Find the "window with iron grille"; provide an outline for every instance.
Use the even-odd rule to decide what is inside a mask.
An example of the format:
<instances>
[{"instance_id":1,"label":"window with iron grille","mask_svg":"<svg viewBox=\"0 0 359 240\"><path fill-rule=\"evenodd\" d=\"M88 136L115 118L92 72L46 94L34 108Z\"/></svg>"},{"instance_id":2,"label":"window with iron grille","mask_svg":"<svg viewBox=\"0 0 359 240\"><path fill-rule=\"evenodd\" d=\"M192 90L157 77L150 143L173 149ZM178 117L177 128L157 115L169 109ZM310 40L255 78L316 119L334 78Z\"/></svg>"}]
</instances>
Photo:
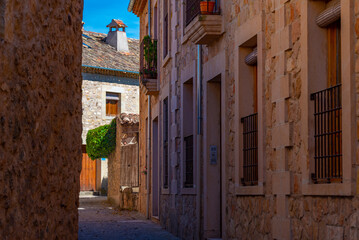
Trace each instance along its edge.
<instances>
[{"instance_id":1,"label":"window with iron grille","mask_svg":"<svg viewBox=\"0 0 359 240\"><path fill-rule=\"evenodd\" d=\"M340 19L326 26L327 32L327 86L329 88L311 94L311 99L314 104L314 139L315 143L314 154L314 172L311 176L314 183L323 183L342 182L342 111L341 88L341 26Z\"/></svg>"},{"instance_id":2,"label":"window with iron grille","mask_svg":"<svg viewBox=\"0 0 359 240\"><path fill-rule=\"evenodd\" d=\"M163 100L163 186L164 188L168 188L169 182L169 153L168 155L169 149L169 142L168 125L169 127L168 120L168 98L167 98Z\"/></svg>"},{"instance_id":3,"label":"window with iron grille","mask_svg":"<svg viewBox=\"0 0 359 240\"><path fill-rule=\"evenodd\" d=\"M168 33L169 29L169 25L168 8L168 0L164 0L164 6L163 10L164 14L163 13L164 18L163 23L163 54L164 58L166 58L168 54L169 39L169 35Z\"/></svg>"},{"instance_id":4,"label":"window with iron grille","mask_svg":"<svg viewBox=\"0 0 359 240\"><path fill-rule=\"evenodd\" d=\"M312 179L314 183L321 183L342 182L342 128L341 124L342 120L341 89L341 85L339 85L311 94L311 98L314 102L314 113L315 135L314 134L315 141L314 172L312 175Z\"/></svg>"},{"instance_id":5,"label":"window with iron grille","mask_svg":"<svg viewBox=\"0 0 359 240\"><path fill-rule=\"evenodd\" d=\"M243 126L243 176L241 180L242 185L254 185L258 184L258 113L247 116L241 119Z\"/></svg>"},{"instance_id":6,"label":"window with iron grille","mask_svg":"<svg viewBox=\"0 0 359 240\"><path fill-rule=\"evenodd\" d=\"M185 148L185 178L184 187L187 188L192 188L194 183L194 178L193 161L193 135L189 136L184 138Z\"/></svg>"}]
</instances>

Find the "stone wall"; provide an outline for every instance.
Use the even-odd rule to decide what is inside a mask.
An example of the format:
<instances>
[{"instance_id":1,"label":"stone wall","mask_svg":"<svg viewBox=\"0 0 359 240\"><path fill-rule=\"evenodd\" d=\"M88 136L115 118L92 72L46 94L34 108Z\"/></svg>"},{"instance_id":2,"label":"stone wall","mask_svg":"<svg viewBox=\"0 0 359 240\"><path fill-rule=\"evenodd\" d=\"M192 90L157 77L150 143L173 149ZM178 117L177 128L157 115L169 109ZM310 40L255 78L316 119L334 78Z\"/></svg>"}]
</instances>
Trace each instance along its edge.
<instances>
[{"instance_id":1,"label":"stone wall","mask_svg":"<svg viewBox=\"0 0 359 240\"><path fill-rule=\"evenodd\" d=\"M317 41L316 37L310 36L308 40L304 39L306 32L301 32L309 27L302 24L307 12L302 12L304 4L309 4L310 11L314 11L313 4L322 4L326 1L280 0L234 0L223 2L221 13L223 17L224 33L222 37L208 46L203 47L203 63L209 63L218 53L225 52L225 68L222 77L225 89L224 103L225 129L222 133L227 144L223 146L225 154L224 162L225 169L223 177L224 185L222 191L224 202L224 219L222 223L223 239L328 239L330 235L334 239L358 239L359 218L357 213L359 208L357 171L359 142L355 141L355 147L349 151L357 153L350 160L352 196L339 196L341 186L335 187L328 195L312 196L303 190L309 176L308 171L310 158L308 139L304 130L307 123L306 110L303 103L308 101L310 93L305 83L316 79L303 75L306 70L304 43ZM170 1L171 17L170 23L171 27L171 58L166 63L161 55L160 86L159 100L169 95L170 107L170 191L162 192L160 203L160 217L161 225L183 239L194 239L196 222L201 221L202 232L204 219L196 219L196 196L181 193L181 130L182 118L180 110L182 97L181 82L185 80L183 74L187 74L197 59L196 45L183 41L183 20L180 10L182 5L181 1ZM261 93L263 105L258 107L263 109L263 159L263 193L240 195L237 190L240 186L237 170L239 158L236 154L238 132L236 116L239 110L236 101L238 79L236 75L238 69L236 52L239 46L236 40L237 35L250 35L252 29L248 28L239 33L238 29L259 16L262 20L259 24L263 50L262 82L259 83L263 89ZM357 133L359 139L359 47L359 1L342 1L342 7L351 4L351 16L342 22L351 21L349 42L353 42L353 61L349 63L351 70L349 76L356 79L349 83L356 86L356 94L352 109L356 109L357 126L351 125L351 130ZM146 167L146 140L147 96L141 93L140 154L141 168ZM145 176L141 176L140 207L144 213L146 204ZM152 112L159 112L160 120L162 110L157 98L152 97ZM141 25L145 27L147 6L141 16ZM160 19L159 35L163 31ZM206 210L201 205L201 211L203 215ZM202 205L205 197L201 191ZM145 34L142 27L141 36Z\"/></svg>"},{"instance_id":2,"label":"stone wall","mask_svg":"<svg viewBox=\"0 0 359 240\"><path fill-rule=\"evenodd\" d=\"M79 179L81 168L81 55L82 50L81 27L83 1L61 0L45 1L41 0L20 2L12 0L0 1L0 29L0 49L0 189L0 235L5 239L77 239ZM5 11L2 10L5 3Z\"/></svg>"},{"instance_id":3,"label":"stone wall","mask_svg":"<svg viewBox=\"0 0 359 240\"><path fill-rule=\"evenodd\" d=\"M114 76L98 75L100 74L83 73L82 89L83 93L82 101L83 105L83 115L82 119L83 125L82 142L86 145L86 136L88 131L97 127L110 123L113 117L106 117L104 113L105 107L106 109L105 102L106 92L115 92L119 91L121 95L121 112L139 114L139 94L138 79L125 78Z\"/></svg>"},{"instance_id":4,"label":"stone wall","mask_svg":"<svg viewBox=\"0 0 359 240\"><path fill-rule=\"evenodd\" d=\"M138 115L132 115L122 114L116 118L117 127L116 132L116 147L114 152L108 157L108 200L117 206L128 209L137 210L138 204L138 193L133 193L132 188L138 188L138 119ZM122 158L127 157L127 160ZM133 151L136 151L135 155Z\"/></svg>"},{"instance_id":5,"label":"stone wall","mask_svg":"<svg viewBox=\"0 0 359 240\"><path fill-rule=\"evenodd\" d=\"M265 141L266 145L265 158L265 196L244 197L236 195L234 189L235 167L234 141L230 142L227 148L228 152L227 167L227 183L228 195L226 208L229 212L226 222L227 226L226 235L228 239L246 239L250 238L261 239L329 239L357 239L359 223L357 214L359 201L356 193L353 197L333 196L304 196L302 182L304 169L302 163L309 155L302 135L304 121L300 104L303 97L302 85L306 79L302 78L303 65L301 44L303 36L301 22L303 14L301 10L302 1L295 0L287 1L245 1L239 0L234 2L234 8L224 10L231 20L227 26L227 33L232 32L236 28L249 21L256 11L252 5L258 2L262 8L265 19L263 29L265 36L265 76L264 81L265 95ZM289 94L283 102L273 101L274 91L272 87L281 72L289 76ZM231 95L235 82L231 72L235 72L235 66L230 66L228 77L227 93L231 93L227 99L228 108L227 117L230 123L234 120L235 105ZM279 38L282 45L291 46L279 53L275 53L275 35L286 27L290 28L289 36ZM288 172L290 177L281 180L288 184L289 188L278 188L277 175L283 172ZM290 133L278 136L274 134L276 128L286 124L291 124ZM355 24L356 30L355 40L356 44L356 86L358 86L358 40L358 20ZM274 144L277 138L290 139L290 144L279 147ZM230 124L229 139L234 139L235 127ZM351 1L355 6L356 20L358 17L359 1ZM229 54L228 59L232 62L233 55ZM232 42L228 37L228 43L234 47ZM335 191L330 194L335 195L339 191ZM279 151L285 151L282 156ZM284 160L285 166L281 165ZM359 109L357 104L355 109Z\"/></svg>"}]
</instances>

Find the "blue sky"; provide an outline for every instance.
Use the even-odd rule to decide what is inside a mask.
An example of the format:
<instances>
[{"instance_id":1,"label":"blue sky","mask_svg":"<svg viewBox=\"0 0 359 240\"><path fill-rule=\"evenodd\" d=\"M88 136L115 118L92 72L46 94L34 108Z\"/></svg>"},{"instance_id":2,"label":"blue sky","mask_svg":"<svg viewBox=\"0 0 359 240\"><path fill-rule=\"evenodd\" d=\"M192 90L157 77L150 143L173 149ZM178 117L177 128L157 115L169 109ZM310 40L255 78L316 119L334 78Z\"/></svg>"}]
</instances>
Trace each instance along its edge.
<instances>
[{"instance_id":1,"label":"blue sky","mask_svg":"<svg viewBox=\"0 0 359 240\"><path fill-rule=\"evenodd\" d=\"M84 28L88 31L103 33L107 34L109 29L105 27L110 23L112 19L119 19L123 21L128 27L126 30L128 37L139 39L139 18L135 15L127 11L128 5L130 0L84 0L84 5L83 20L85 23Z\"/></svg>"}]
</instances>

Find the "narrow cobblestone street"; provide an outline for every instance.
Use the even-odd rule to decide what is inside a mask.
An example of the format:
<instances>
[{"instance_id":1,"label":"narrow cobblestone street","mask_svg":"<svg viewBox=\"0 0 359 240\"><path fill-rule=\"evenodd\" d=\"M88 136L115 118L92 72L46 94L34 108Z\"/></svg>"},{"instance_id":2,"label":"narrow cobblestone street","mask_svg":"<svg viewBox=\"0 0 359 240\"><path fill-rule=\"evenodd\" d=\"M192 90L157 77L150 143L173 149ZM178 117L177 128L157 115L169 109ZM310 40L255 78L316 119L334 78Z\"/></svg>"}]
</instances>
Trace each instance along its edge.
<instances>
[{"instance_id":1,"label":"narrow cobblestone street","mask_svg":"<svg viewBox=\"0 0 359 240\"><path fill-rule=\"evenodd\" d=\"M99 240L123 240L158 240L162 239L167 240L167 239L172 240L178 239L166 231L161 228L161 226L145 219L145 217L136 212L122 211L120 212L112 208L107 202L105 197L80 197L79 218L79 240L90 240L94 239Z\"/></svg>"}]
</instances>

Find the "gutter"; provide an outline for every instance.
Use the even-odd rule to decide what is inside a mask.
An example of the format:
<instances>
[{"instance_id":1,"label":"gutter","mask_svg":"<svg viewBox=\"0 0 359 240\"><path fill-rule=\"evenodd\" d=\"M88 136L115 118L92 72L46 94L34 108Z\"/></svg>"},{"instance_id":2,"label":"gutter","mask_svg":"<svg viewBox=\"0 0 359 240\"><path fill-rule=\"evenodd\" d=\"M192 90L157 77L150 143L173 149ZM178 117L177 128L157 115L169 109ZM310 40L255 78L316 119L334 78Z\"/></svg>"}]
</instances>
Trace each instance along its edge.
<instances>
[{"instance_id":1,"label":"gutter","mask_svg":"<svg viewBox=\"0 0 359 240\"><path fill-rule=\"evenodd\" d=\"M125 70L115 69L109 68L99 67L87 65L82 65L82 67L94 68L95 69L107 70L119 72L127 73L138 74L139 76L139 72Z\"/></svg>"},{"instance_id":2,"label":"gutter","mask_svg":"<svg viewBox=\"0 0 359 240\"><path fill-rule=\"evenodd\" d=\"M147 154L148 152L147 163L147 173L148 171L147 178L147 200L146 213L147 219L150 219L150 214L149 210L150 206L150 194L151 190L150 185L151 187L150 180L150 173L152 172L150 163L151 153L151 106L151 95L148 95L148 145ZM148 34L151 38L151 0L148 0L148 20L149 30ZM134 2L136 0L131 0L132 3L132 1Z\"/></svg>"},{"instance_id":3,"label":"gutter","mask_svg":"<svg viewBox=\"0 0 359 240\"><path fill-rule=\"evenodd\" d=\"M197 160L196 169L197 173L196 180L197 189L196 200L196 214L197 222L196 220L197 239L201 239L201 176L201 166L200 161L202 149L202 106L201 102L202 96L202 45L198 45L197 50L198 51L197 56L197 145L196 154Z\"/></svg>"}]
</instances>

